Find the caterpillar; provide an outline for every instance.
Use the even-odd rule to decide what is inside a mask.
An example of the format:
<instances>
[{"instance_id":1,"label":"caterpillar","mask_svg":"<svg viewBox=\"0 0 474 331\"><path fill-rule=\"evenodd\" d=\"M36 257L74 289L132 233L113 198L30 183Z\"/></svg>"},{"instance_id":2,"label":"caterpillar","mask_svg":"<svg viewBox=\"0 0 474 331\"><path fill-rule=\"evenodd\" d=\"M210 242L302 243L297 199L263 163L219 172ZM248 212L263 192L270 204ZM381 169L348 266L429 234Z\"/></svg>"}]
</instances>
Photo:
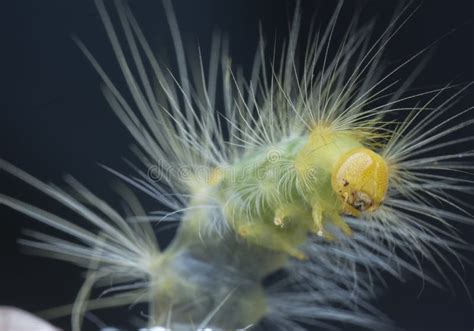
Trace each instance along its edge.
<instances>
[{"instance_id":1,"label":"caterpillar","mask_svg":"<svg viewBox=\"0 0 474 331\"><path fill-rule=\"evenodd\" d=\"M50 317L72 311L72 330L82 329L85 310L145 302L149 305L145 320L138 327L179 330L200 329L255 329L271 323L270 329L300 330L307 324L324 328L342 322L368 329L388 329L391 323L370 303L387 274L402 279L408 272L435 284L439 282L419 268L419 259L427 259L444 275L440 262L452 267L445 253L457 257L457 249L473 248L452 230L455 223L473 224L465 200L456 199L456 194L473 191L468 172L472 169L472 151L446 153L446 148L453 148L473 139L470 134L450 141L452 134L473 127L472 106L453 115L447 113L470 85L445 87L406 95L411 76L397 88L393 76L424 53L424 49L400 65L382 71L383 51L410 15L411 6L402 7L379 36L372 38L373 23L361 24L356 14L337 45L333 45L334 31L344 4L339 2L326 28L314 31L300 50L301 4L296 4L287 43L277 52L261 38L249 80L244 78L229 57L226 38L215 35L207 69L199 47L196 58L187 57L171 0L162 1L175 47L176 71L160 64L126 2L114 1L122 38L104 0L95 1L128 91L121 92L83 41L75 41L104 82L103 95L136 142L134 151L141 164L133 166L136 173L132 177L105 167L126 184L156 199L164 208L160 212L145 213L138 199L126 188L119 188L127 207L122 215L72 177L65 178L72 192L45 183L3 160L0 168L59 202L89 223L85 226L5 194L0 194L0 202L68 235L69 239L31 231L22 243L45 254L80 265L87 270L86 279L72 306L48 312ZM179 220L179 229L169 246L161 248L152 224ZM284 278L265 288L265 279L284 269ZM89 298L95 286L104 290L97 299ZM403 115L403 123L395 119L395 114Z\"/></svg>"}]
</instances>

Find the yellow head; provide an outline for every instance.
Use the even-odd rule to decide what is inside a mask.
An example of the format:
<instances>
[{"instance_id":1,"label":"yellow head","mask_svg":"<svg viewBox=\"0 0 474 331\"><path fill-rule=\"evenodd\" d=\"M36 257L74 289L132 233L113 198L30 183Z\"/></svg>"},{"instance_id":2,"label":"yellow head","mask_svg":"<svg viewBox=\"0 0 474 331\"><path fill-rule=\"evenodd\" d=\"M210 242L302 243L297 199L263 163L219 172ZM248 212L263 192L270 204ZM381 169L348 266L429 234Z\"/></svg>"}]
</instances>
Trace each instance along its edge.
<instances>
[{"instance_id":1,"label":"yellow head","mask_svg":"<svg viewBox=\"0 0 474 331\"><path fill-rule=\"evenodd\" d=\"M384 200L388 187L388 181L389 177L387 164L381 156L369 149L361 147L350 150L341 156L334 166L332 173L332 188L341 198L343 205L343 212L350 215L358 216L361 211L373 211L377 209Z\"/></svg>"}]
</instances>

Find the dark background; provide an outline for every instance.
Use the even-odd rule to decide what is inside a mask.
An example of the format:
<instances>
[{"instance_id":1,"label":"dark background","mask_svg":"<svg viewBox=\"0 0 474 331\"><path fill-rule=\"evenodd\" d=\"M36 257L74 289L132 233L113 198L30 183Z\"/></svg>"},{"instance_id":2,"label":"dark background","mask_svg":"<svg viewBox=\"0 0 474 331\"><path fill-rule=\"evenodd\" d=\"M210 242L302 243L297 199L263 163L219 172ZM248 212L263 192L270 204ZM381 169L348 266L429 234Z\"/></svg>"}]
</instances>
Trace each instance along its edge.
<instances>
[{"instance_id":1,"label":"dark background","mask_svg":"<svg viewBox=\"0 0 474 331\"><path fill-rule=\"evenodd\" d=\"M114 204L118 199L110 189L113 178L97 166L98 162L124 170L122 157L132 156L127 147L133 140L110 110L100 93L100 78L69 37L74 34L84 41L115 80L120 81L117 64L92 1L68 1L60 0L16 1L3 2L1 9L1 77L0 156L41 179L61 184L63 173L70 173L99 195ZM435 46L425 69L415 83L415 87L439 87L450 81L465 83L473 80L473 1L425 1L393 41L386 54L387 60L397 62L405 59L447 33ZM23 227L46 230L26 217L0 206L0 304L13 305L33 312L71 302L81 285L81 270L66 263L25 255L16 243ZM203 50L207 49L211 32L216 28L227 33L231 42L231 54L235 62L249 69L257 40L258 22L262 22L264 33L271 41L275 34L285 36L295 1L268 0L222 1L218 0L181 0L174 3L182 33L187 41L199 40ZM388 278L388 291L374 303L404 330L473 330L474 306L457 278L450 275L454 289L444 291L410 278L404 283ZM131 1L131 6L152 44L162 53L172 49L160 1ZM377 16L383 24L388 21L397 1L368 1L347 1L340 19L342 27L350 18L355 7L364 7L362 20ZM30 188L0 173L0 190L55 212L63 212L61 208ZM303 10L303 36L317 8L317 18L324 25L334 8L334 1L305 1L301 3ZM466 263L464 269L456 265L472 294L474 286L474 268ZM466 96L453 111L458 111L473 104L473 96ZM473 228L464 228L462 233L470 242L474 242ZM120 326L126 319L115 314L106 319ZM146 206L153 209L159 208L151 201L143 200ZM68 330L69 320L55 321ZM474 255L467 253L467 258L474 262ZM343 330L354 330L343 326ZM409 68L403 74L411 73Z\"/></svg>"}]
</instances>

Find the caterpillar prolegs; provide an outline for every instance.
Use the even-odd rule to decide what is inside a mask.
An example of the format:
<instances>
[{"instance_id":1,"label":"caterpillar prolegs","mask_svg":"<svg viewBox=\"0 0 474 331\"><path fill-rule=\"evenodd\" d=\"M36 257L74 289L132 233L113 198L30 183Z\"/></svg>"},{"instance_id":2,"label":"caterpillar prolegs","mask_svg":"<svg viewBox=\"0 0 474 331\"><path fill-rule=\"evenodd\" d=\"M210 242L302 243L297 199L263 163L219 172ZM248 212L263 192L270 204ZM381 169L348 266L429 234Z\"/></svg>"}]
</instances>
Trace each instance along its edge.
<instances>
[{"instance_id":1,"label":"caterpillar prolegs","mask_svg":"<svg viewBox=\"0 0 474 331\"><path fill-rule=\"evenodd\" d=\"M226 169L215 168L209 175L209 180L198 185L190 204L198 205L208 202L220 205L223 210L224 217L236 233L255 244L305 260L304 254L296 248L305 241L309 231L330 240L333 236L324 230L323 222L328 222L340 229L347 235L351 235L351 228L343 221L343 215L360 216L362 212L375 211L385 198L389 177L388 166L382 157L364 146L357 138L357 132L337 132L333 128L316 126L309 135L287 139L274 146L244 157L231 167Z\"/></svg>"},{"instance_id":2,"label":"caterpillar prolegs","mask_svg":"<svg viewBox=\"0 0 474 331\"><path fill-rule=\"evenodd\" d=\"M470 177L472 152L454 150L473 139L471 132L454 139L453 134L471 129L474 122L470 108L454 111L457 100L471 85L448 85L433 90L409 92L412 75L399 84L394 76L425 53L426 48L395 67L383 64L383 51L411 16L412 6L402 7L379 35L374 32L373 22L365 23L356 14L335 43L335 30L345 5L339 1L326 27L312 32L306 41L300 38L301 19L300 4L296 5L288 37L281 49L260 38L250 76L246 77L229 57L229 41L219 33L214 36L207 62L199 46L194 57L185 48L171 1L163 0L176 58L168 67L156 56L126 2L117 0L112 5L100 0L95 2L123 76L122 83L111 79L91 51L78 39L76 43L103 80L103 95L135 140L134 152L140 161L131 176L106 168L131 187L151 196L164 207L161 211L145 213L136 197L126 189L120 189L126 204L122 215L71 177L67 177L69 191L44 183L2 160L0 168L48 195L82 217L88 224L80 224L2 193L0 202L73 237L66 239L31 231L22 243L61 259L75 263L87 269L86 280L73 306L48 312L50 317L72 312L72 329L81 330L85 311L146 302L148 310L138 327L179 330L202 329L256 329L271 325L269 329L298 330L314 325L328 329L339 323L377 330L390 328L390 322L370 303L386 277L402 278L410 273L437 285L436 278L424 273L419 260L428 260L443 274L442 264L451 269L451 257L458 257L458 250L470 247L454 230L456 223L473 224L465 199L456 194L473 192ZM170 245L162 248L153 224L179 220L179 230ZM267 281L277 272L284 276L269 285ZM104 291L95 299L90 297L96 287Z\"/></svg>"},{"instance_id":3,"label":"caterpillar prolegs","mask_svg":"<svg viewBox=\"0 0 474 331\"><path fill-rule=\"evenodd\" d=\"M196 189L190 199L191 211L184 214L183 223L173 244L163 254L172 265L179 263L178 269L167 264L162 270L170 270L169 279L161 273L157 280L157 284L165 282L167 286L158 285L157 293L161 293L160 303L158 311L167 312L166 306L173 302L179 307L184 306L197 298L205 298L197 309L192 305L188 315L181 323L191 320L203 320L213 307L208 301L216 298L216 291L222 298L234 291L226 301L226 306L213 316L214 325L223 328L234 328L254 325L265 316L267 308L263 289L260 284L265 277L287 265L289 256L302 260L309 259L299 248L311 232L329 240L335 240L334 236L324 230L323 221L328 222L347 236L351 236L351 230L342 217L344 212L359 216L362 211L375 210L384 198L387 187L387 166L381 157L365 147L350 132L335 133L326 128L315 130L309 135L286 140L269 149L257 150L255 154L246 155L235 165L226 169L216 168L202 178L203 182L192 184ZM228 222L227 230L221 230L221 238L218 244L214 243L215 230L203 231L213 217ZM215 206L199 209L200 205ZM179 291L184 297L176 296ZM163 316L161 323L166 322Z\"/></svg>"}]
</instances>

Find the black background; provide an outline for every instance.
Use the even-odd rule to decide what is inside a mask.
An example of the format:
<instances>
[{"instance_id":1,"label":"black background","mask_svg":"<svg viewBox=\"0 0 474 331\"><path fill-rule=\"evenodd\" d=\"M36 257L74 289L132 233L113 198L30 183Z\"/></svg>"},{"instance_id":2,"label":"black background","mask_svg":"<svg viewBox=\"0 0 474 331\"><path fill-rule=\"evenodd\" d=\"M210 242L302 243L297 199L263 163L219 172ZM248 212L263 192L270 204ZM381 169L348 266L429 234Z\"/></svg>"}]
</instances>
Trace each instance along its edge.
<instances>
[{"instance_id":1,"label":"black background","mask_svg":"<svg viewBox=\"0 0 474 331\"><path fill-rule=\"evenodd\" d=\"M127 147L133 139L110 111L100 92L100 79L70 38L72 33L83 40L120 85L118 68L96 10L92 1L66 1L60 0L16 1L2 3L1 78L0 156L41 179L60 183L63 173L70 173L96 193L114 204L118 200L110 188L113 178L97 166L97 162L126 170L121 157L132 156ZM414 85L418 87L439 87L450 81L465 83L473 80L473 1L426 1L393 40L386 54L387 61L401 61L445 35L434 47L426 67ZM81 283L81 270L65 263L24 255L16 242L24 228L45 229L22 215L1 206L0 211L0 304L14 305L33 312L72 301ZM231 42L231 52L234 62L249 68L257 40L258 22L262 22L264 33L271 41L275 34L285 36L295 1L268 0L222 1L218 0L181 0L174 3L182 33L187 41L199 40L203 50L207 49L211 32L216 28L227 33ZM388 278L388 290L375 304L405 330L473 330L474 306L458 279L450 275L454 289L444 291L410 278L404 283ZM131 1L131 6L146 34L160 53L171 51L167 27L159 0ZM362 20L377 16L383 24L391 17L396 1L346 1L345 8L340 18L341 26L350 19L355 7L364 7ZM62 208L24 185L1 173L1 191L56 212L63 212ZM317 17L324 26L334 8L334 1L306 1L301 2L303 13L303 36L317 8ZM474 268L466 263L464 269L457 267L472 294L474 286ZM466 96L452 112L461 110L473 104L473 96ZM125 317L111 314L106 321L121 325L127 321ZM473 228L464 228L462 234L473 243ZM55 322L68 330L69 321L64 319ZM148 208L159 209L153 201L143 200ZM466 254L467 258L474 262L473 254ZM411 73L408 68L403 74Z\"/></svg>"}]
</instances>

